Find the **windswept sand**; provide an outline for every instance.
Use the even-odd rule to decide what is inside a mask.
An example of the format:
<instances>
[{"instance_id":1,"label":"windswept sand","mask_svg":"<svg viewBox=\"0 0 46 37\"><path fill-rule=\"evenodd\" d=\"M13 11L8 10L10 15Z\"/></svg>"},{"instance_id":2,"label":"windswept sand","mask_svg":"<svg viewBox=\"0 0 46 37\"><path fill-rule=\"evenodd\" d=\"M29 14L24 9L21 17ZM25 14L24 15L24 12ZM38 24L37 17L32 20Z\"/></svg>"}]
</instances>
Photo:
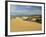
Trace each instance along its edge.
<instances>
[{"instance_id":1,"label":"windswept sand","mask_svg":"<svg viewBox=\"0 0 46 37\"><path fill-rule=\"evenodd\" d=\"M42 26L41 24L34 22L30 21L32 22L27 21L23 21L21 18L17 17L15 18L17 19L12 19L10 22L10 30L11 32L15 32L26 31L36 31L39 30L37 31L41 30Z\"/></svg>"}]
</instances>

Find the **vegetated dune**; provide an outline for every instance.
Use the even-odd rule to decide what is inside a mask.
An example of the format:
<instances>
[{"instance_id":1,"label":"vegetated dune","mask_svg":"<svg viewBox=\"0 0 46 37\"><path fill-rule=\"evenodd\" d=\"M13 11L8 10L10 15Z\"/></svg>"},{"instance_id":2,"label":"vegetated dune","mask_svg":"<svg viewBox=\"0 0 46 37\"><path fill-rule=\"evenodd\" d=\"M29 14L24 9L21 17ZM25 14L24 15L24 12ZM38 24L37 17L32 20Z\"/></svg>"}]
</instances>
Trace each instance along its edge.
<instances>
[{"instance_id":1,"label":"vegetated dune","mask_svg":"<svg viewBox=\"0 0 46 37\"><path fill-rule=\"evenodd\" d=\"M42 26L43 25L36 22L29 21L25 21L18 17L17 17L14 19L10 20L10 31L12 32L16 32L27 31L37 31L41 30Z\"/></svg>"}]
</instances>

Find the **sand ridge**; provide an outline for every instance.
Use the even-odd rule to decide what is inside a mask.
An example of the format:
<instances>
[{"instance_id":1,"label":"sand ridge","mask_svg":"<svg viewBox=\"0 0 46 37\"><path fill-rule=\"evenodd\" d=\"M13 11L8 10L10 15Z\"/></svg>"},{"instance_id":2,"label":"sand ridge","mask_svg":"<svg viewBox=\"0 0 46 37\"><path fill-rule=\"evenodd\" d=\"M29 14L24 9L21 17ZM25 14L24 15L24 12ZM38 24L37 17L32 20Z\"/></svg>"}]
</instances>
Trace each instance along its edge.
<instances>
[{"instance_id":1,"label":"sand ridge","mask_svg":"<svg viewBox=\"0 0 46 37\"><path fill-rule=\"evenodd\" d=\"M11 32L15 32L26 31L34 31L41 30L42 26L41 24L35 22L29 21L25 21L18 17L15 18L17 19L14 19L10 20L10 30Z\"/></svg>"}]
</instances>

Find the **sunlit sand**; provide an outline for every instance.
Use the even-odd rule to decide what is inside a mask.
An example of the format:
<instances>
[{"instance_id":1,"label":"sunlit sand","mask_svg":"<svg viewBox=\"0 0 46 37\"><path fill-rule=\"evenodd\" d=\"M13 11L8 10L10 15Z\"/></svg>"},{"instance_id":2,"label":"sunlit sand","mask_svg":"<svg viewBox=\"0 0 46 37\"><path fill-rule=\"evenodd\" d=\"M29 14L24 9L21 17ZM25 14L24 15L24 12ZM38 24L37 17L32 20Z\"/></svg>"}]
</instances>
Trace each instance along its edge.
<instances>
[{"instance_id":1,"label":"sunlit sand","mask_svg":"<svg viewBox=\"0 0 46 37\"><path fill-rule=\"evenodd\" d=\"M37 31L41 30L42 26L42 24L35 22L29 21L25 21L18 17L17 17L14 19L10 20L10 31L12 32L16 32L27 31Z\"/></svg>"}]
</instances>

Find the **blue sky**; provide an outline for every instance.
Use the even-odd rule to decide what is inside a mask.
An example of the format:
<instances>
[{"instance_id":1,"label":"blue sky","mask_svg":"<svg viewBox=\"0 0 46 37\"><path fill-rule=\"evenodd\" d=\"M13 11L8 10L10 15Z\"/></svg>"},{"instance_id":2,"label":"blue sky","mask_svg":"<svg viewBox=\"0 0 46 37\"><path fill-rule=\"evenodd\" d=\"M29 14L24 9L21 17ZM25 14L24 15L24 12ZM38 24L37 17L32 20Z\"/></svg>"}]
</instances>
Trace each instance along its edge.
<instances>
[{"instance_id":1,"label":"blue sky","mask_svg":"<svg viewBox=\"0 0 46 37\"><path fill-rule=\"evenodd\" d=\"M24 5L10 5L10 15L17 16L29 15L41 15L42 13L42 12L41 9L42 11L41 6L30 6L26 5L28 6Z\"/></svg>"}]
</instances>

